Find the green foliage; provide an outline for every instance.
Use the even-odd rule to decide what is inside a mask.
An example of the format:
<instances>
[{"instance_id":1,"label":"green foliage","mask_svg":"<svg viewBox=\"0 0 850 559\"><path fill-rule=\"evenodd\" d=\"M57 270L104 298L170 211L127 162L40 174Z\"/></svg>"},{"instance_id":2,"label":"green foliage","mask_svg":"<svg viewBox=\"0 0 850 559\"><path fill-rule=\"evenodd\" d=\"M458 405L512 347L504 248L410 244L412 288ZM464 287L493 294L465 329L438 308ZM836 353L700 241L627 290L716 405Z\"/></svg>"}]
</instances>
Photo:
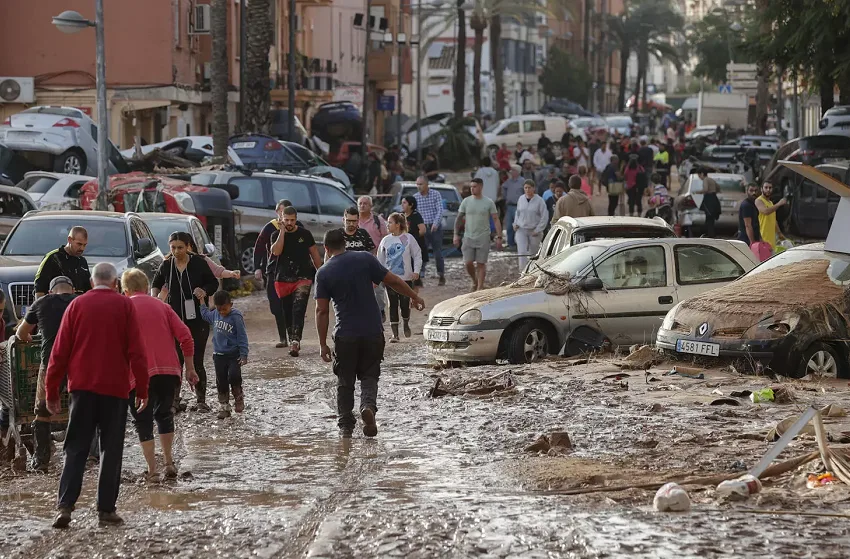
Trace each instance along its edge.
<instances>
[{"instance_id":1,"label":"green foliage","mask_svg":"<svg viewBox=\"0 0 850 559\"><path fill-rule=\"evenodd\" d=\"M744 48L746 28L751 27L751 22L741 31L732 30L733 17L722 13L713 12L694 24L692 30L688 35L688 42L698 61L694 71L695 76L705 78L715 84L726 83L726 67L730 61L730 53L736 63L749 63L756 62L756 58L751 50ZM733 21L743 26L746 22Z\"/></svg>"},{"instance_id":2,"label":"green foliage","mask_svg":"<svg viewBox=\"0 0 850 559\"><path fill-rule=\"evenodd\" d=\"M477 163L480 147L477 140L467 128L475 126L476 122L473 117L451 118L435 137L435 141L439 143L437 153L441 166L454 170L466 168Z\"/></svg>"},{"instance_id":3,"label":"green foliage","mask_svg":"<svg viewBox=\"0 0 850 559\"><path fill-rule=\"evenodd\" d=\"M545 66L540 77L540 81L545 95L560 98L565 98L586 106L593 79L591 74L583 59L576 57L561 49L554 47L549 52Z\"/></svg>"}]
</instances>

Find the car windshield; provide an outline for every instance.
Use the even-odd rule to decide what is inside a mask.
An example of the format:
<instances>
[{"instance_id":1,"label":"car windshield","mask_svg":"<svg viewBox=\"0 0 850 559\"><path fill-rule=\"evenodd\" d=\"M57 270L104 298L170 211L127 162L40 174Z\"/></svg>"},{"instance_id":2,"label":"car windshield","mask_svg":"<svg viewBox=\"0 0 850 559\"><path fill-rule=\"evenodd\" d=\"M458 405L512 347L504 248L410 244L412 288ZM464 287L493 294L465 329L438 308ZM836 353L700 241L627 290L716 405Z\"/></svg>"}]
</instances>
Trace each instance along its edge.
<instances>
[{"instance_id":1,"label":"car windshield","mask_svg":"<svg viewBox=\"0 0 850 559\"><path fill-rule=\"evenodd\" d=\"M178 232L189 232L188 221L181 219L144 219L155 239L157 245L166 255L170 250L168 240L171 233Z\"/></svg>"},{"instance_id":2,"label":"car windshield","mask_svg":"<svg viewBox=\"0 0 850 559\"><path fill-rule=\"evenodd\" d=\"M717 183L719 192L736 193L742 193L746 192L743 177L719 177L708 175ZM703 191L703 181L694 174L691 179L690 193L699 193Z\"/></svg>"},{"instance_id":3,"label":"car windshield","mask_svg":"<svg viewBox=\"0 0 850 559\"><path fill-rule=\"evenodd\" d=\"M235 151L246 167L262 170L268 169L275 170L286 170L296 168L304 168L308 165L302 161L290 150L285 148L283 144L274 139L261 136L244 136L233 138L228 145Z\"/></svg>"},{"instance_id":4,"label":"car windshield","mask_svg":"<svg viewBox=\"0 0 850 559\"><path fill-rule=\"evenodd\" d=\"M627 117L609 117L606 119L610 126L620 128L628 127L631 126L632 122L631 118Z\"/></svg>"},{"instance_id":5,"label":"car windshield","mask_svg":"<svg viewBox=\"0 0 850 559\"><path fill-rule=\"evenodd\" d=\"M587 243L572 246L548 259L540 266L543 270L557 274L564 275L575 276L594 261L598 261L599 257L607 251L609 247L605 245L585 244ZM537 268L532 265L532 272Z\"/></svg>"},{"instance_id":6,"label":"car windshield","mask_svg":"<svg viewBox=\"0 0 850 559\"><path fill-rule=\"evenodd\" d=\"M75 226L83 226L88 231L88 243L83 256L90 257L128 257L128 244L126 239L125 224L119 221L103 220L98 221L67 217L57 217L54 218L22 220L7 239L1 253L7 256L42 256L64 244L71 228Z\"/></svg>"},{"instance_id":7,"label":"car windshield","mask_svg":"<svg viewBox=\"0 0 850 559\"><path fill-rule=\"evenodd\" d=\"M490 133L494 132L502 125L503 121L498 121L496 122L495 122L489 126L483 131L486 133Z\"/></svg>"},{"instance_id":8,"label":"car windshield","mask_svg":"<svg viewBox=\"0 0 850 559\"><path fill-rule=\"evenodd\" d=\"M49 177L39 177L34 180L27 180L19 185L29 193L46 194L56 182L56 179Z\"/></svg>"},{"instance_id":9,"label":"car windshield","mask_svg":"<svg viewBox=\"0 0 850 559\"><path fill-rule=\"evenodd\" d=\"M575 245L600 239L621 238L619 239L644 238L667 238L675 236L675 232L666 227L654 226L633 226L611 225L611 226L584 228L577 230L573 235L571 244Z\"/></svg>"}]
</instances>

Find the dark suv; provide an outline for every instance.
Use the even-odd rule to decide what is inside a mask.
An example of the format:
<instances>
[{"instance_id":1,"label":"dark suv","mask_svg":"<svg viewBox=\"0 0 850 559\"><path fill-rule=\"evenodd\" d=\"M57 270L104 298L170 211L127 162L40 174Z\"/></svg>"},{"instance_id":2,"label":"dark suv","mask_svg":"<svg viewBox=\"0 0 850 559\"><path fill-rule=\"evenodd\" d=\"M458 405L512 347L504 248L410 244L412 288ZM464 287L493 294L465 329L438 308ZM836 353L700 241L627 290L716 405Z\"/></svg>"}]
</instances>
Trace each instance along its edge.
<instances>
[{"instance_id":1,"label":"dark suv","mask_svg":"<svg viewBox=\"0 0 850 559\"><path fill-rule=\"evenodd\" d=\"M164 259L148 226L134 213L125 213L85 211L30 211L22 218L11 232L0 250L0 287L6 295L7 302L4 314L7 326L7 334L14 331L17 322L24 314L35 298L34 277L45 254L66 243L69 230L74 226L82 226L88 231L88 243L84 255L90 267L101 262L112 262L121 274L125 269L133 267L142 269L151 281Z\"/></svg>"}]
</instances>

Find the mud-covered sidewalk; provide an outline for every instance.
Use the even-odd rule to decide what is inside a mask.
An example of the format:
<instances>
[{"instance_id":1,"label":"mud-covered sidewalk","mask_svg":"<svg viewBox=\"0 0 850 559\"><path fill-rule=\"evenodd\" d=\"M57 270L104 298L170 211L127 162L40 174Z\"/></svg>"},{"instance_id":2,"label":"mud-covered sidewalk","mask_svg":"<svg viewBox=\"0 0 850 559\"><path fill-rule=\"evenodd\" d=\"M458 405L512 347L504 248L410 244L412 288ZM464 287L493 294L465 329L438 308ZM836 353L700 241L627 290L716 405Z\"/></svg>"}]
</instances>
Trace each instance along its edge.
<instances>
[{"instance_id":1,"label":"mud-covered sidewalk","mask_svg":"<svg viewBox=\"0 0 850 559\"><path fill-rule=\"evenodd\" d=\"M245 370L246 413L219 422L213 413L181 413L174 449L182 475L176 482L150 485L143 481L144 462L132 428L128 429L119 512L127 522L121 527L98 527L94 504L95 471L90 471L72 524L66 532L50 529L61 462L56 455L49 475L16 474L4 465L0 477L0 557L436 557L845 557L850 538L848 519L751 512L755 509L849 514L850 490L841 484L808 490L805 475L818 469L817 461L765 483L763 492L742 501L717 501L713 487L687 487L693 505L689 513L658 513L651 508L654 490L636 489L568 495L564 491L662 482L675 478L744 472L770 448L769 431L780 421L802 412L809 404L849 406L847 382L778 381L721 370L702 371L703 379L668 374L671 363L623 372L610 357L580 364L557 358L524 367L506 365L434 370L420 333L429 308L442 299L458 294L468 286L456 260L450 261L449 286L425 288L426 312L413 314L414 338L389 345L379 391L378 438L370 441L357 431L350 442L339 439L335 417L335 378L319 357L311 305L301 357L295 360L274 346L272 318L260 294L237 300L248 322L252 356ZM783 386L781 402L755 404L731 392ZM839 413L825 420L833 449L842 449L850 421ZM526 452L542 434L566 432L571 445ZM787 447L780 460L816 451L815 438L805 434ZM501 255L501 273L507 275L513 260ZM711 405L711 401L731 397L737 404Z\"/></svg>"}]
</instances>

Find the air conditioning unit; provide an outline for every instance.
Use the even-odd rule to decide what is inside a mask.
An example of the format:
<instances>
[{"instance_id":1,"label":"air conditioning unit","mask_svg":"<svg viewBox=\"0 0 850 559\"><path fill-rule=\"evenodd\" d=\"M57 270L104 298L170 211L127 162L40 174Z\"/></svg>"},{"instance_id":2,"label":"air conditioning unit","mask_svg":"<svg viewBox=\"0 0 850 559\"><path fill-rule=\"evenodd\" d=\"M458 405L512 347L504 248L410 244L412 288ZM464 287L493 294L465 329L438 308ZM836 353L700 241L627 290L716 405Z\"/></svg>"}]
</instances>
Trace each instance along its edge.
<instances>
[{"instance_id":1,"label":"air conditioning unit","mask_svg":"<svg viewBox=\"0 0 850 559\"><path fill-rule=\"evenodd\" d=\"M200 4L195 6L194 7L194 15L192 29L190 34L193 35L210 34L211 30L210 4Z\"/></svg>"},{"instance_id":2,"label":"air conditioning unit","mask_svg":"<svg viewBox=\"0 0 850 559\"><path fill-rule=\"evenodd\" d=\"M31 103L35 101L34 78L30 77L0 77L0 103Z\"/></svg>"}]
</instances>

